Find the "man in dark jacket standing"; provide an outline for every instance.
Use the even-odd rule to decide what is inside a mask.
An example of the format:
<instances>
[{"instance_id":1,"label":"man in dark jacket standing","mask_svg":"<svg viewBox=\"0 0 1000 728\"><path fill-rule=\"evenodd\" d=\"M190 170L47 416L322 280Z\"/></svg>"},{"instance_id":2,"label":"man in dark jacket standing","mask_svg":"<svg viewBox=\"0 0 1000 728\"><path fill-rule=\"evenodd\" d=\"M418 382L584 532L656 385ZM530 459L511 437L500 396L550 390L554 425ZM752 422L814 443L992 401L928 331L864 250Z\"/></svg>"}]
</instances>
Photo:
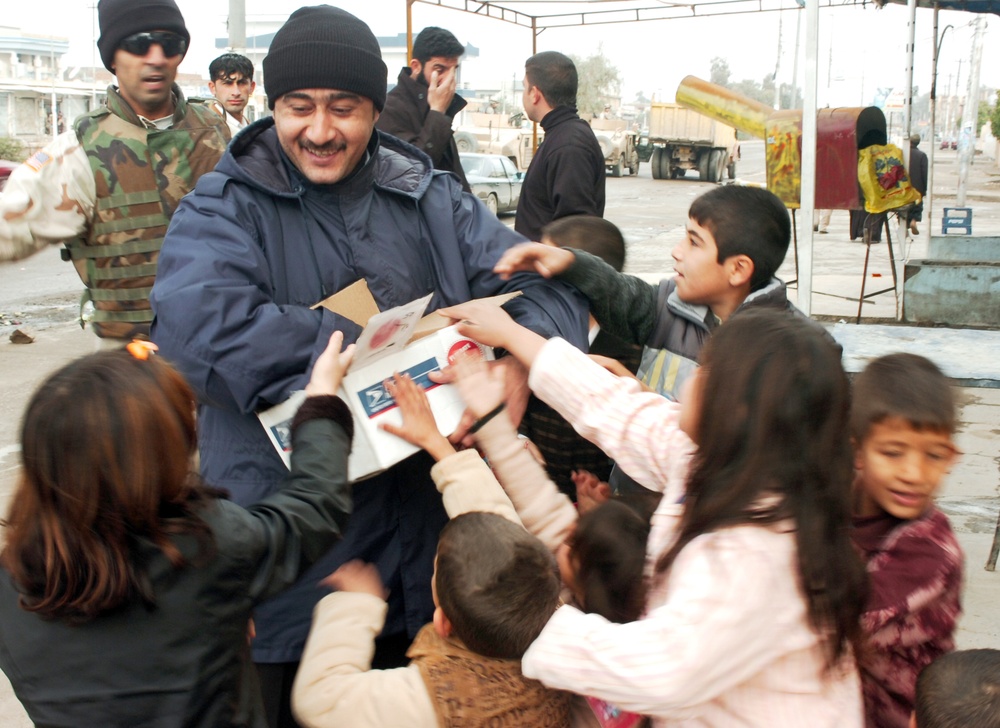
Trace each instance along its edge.
<instances>
[{"instance_id":1,"label":"man in dark jacket standing","mask_svg":"<svg viewBox=\"0 0 1000 728\"><path fill-rule=\"evenodd\" d=\"M911 184L921 195L921 201L912 207L907 216L909 230L912 235L918 235L919 233L916 223L922 220L923 198L927 193L928 161L927 155L917 147L921 140L921 135L914 133L910 138L909 176Z\"/></svg>"},{"instance_id":2,"label":"man in dark jacket standing","mask_svg":"<svg viewBox=\"0 0 1000 728\"><path fill-rule=\"evenodd\" d=\"M253 503L273 492L287 471L255 414L303 389L313 365L334 330L343 330L346 344L356 340L361 327L315 303L363 278L381 311L433 294L428 310L517 289L523 294L505 306L520 322L546 336L560 335L584 347L587 318L585 301L571 287L522 274L506 282L491 271L503 252L523 239L500 222L450 174L436 171L423 151L373 128L386 99L386 71L375 36L363 22L343 10L324 5L297 9L275 35L263 64L265 91L275 114L241 130L219 163L180 204L164 242L158 278L151 297L155 317L151 333L162 354L178 366L199 395L199 452L204 480L229 491L239 504ZM259 670L271 725L294 725L287 709L287 697L311 620L313 606L325 593L317 583L346 560L359 559L376 564L390 594L385 628L377 646L375 666L401 665L410 639L432 616L431 576L438 532L448 519L429 475L432 460L421 452L353 487L354 509L342 543L321 559L288 591L256 609L253 656ZM509 357L499 363L510 372Z\"/></svg>"},{"instance_id":3,"label":"man in dark jacket standing","mask_svg":"<svg viewBox=\"0 0 1000 728\"><path fill-rule=\"evenodd\" d=\"M524 82L523 105L528 118L544 127L545 136L526 173L517 209L515 230L531 240L540 241L542 228L553 220L578 214L603 216L605 204L605 167L604 156L591 128L576 113L577 71L571 59L558 52L549 51L536 54L526 61Z\"/></svg>"},{"instance_id":4,"label":"man in dark jacket standing","mask_svg":"<svg viewBox=\"0 0 1000 728\"><path fill-rule=\"evenodd\" d=\"M376 128L412 144L423 151L431 158L435 169L452 172L458 176L464 191L470 191L460 160L452 129L455 115L467 105L466 101L456 93L459 61L465 49L452 33L442 28L429 27L422 30L413 43L412 58L408 66L401 69L396 86L387 94L385 106L376 124Z\"/></svg>"}]
</instances>

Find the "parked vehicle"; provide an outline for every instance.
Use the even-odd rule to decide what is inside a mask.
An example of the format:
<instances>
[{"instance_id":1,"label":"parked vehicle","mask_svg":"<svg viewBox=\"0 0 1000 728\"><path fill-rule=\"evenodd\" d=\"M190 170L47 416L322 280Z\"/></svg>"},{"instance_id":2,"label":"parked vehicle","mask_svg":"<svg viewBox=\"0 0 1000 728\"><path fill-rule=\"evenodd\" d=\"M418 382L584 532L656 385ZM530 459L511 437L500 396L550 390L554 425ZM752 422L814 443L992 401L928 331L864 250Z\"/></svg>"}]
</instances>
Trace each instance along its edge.
<instances>
[{"instance_id":1,"label":"parked vehicle","mask_svg":"<svg viewBox=\"0 0 1000 728\"><path fill-rule=\"evenodd\" d=\"M637 150L638 133L628 130L628 122L620 119L593 119L590 123L605 158L606 169L613 177L620 177L626 168L632 176L638 174L640 162L639 154Z\"/></svg>"},{"instance_id":2,"label":"parked vehicle","mask_svg":"<svg viewBox=\"0 0 1000 728\"><path fill-rule=\"evenodd\" d=\"M650 107L648 132L642 133L638 147L640 159L649 160L653 179L672 179L684 176L687 170L697 170L701 181L720 182L727 173L730 180L736 177L736 163L739 158L739 146L734 128L677 104L653 102Z\"/></svg>"},{"instance_id":3,"label":"parked vehicle","mask_svg":"<svg viewBox=\"0 0 1000 728\"><path fill-rule=\"evenodd\" d=\"M460 153L501 154L509 159L517 169L525 171L530 163L534 153L533 128L526 120L522 111L508 116L478 112L463 112L460 124L453 134ZM539 144L542 140L544 133L539 125L537 132Z\"/></svg>"},{"instance_id":4,"label":"parked vehicle","mask_svg":"<svg viewBox=\"0 0 1000 728\"><path fill-rule=\"evenodd\" d=\"M3 190L9 176L21 163L0 159L0 190Z\"/></svg>"},{"instance_id":5,"label":"parked vehicle","mask_svg":"<svg viewBox=\"0 0 1000 728\"><path fill-rule=\"evenodd\" d=\"M494 214L516 211L522 187L524 173L516 169L510 159L500 154L460 154L461 163L473 194L483 201Z\"/></svg>"}]
</instances>

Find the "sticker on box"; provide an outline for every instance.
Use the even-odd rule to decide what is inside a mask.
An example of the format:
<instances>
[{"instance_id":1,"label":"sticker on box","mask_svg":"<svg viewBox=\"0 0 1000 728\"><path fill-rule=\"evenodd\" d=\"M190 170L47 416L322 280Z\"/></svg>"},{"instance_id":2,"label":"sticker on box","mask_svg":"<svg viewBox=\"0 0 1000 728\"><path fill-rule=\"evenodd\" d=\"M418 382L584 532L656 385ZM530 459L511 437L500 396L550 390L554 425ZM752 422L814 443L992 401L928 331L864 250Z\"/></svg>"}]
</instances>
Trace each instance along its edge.
<instances>
[{"instance_id":1,"label":"sticker on box","mask_svg":"<svg viewBox=\"0 0 1000 728\"><path fill-rule=\"evenodd\" d=\"M388 410L396 407L396 401L388 392L383 382L380 381L357 392L357 396L369 419L374 417ZM435 357L416 364L400 373L409 375L413 382L426 392L431 390L441 385L429 379L429 373L441 370Z\"/></svg>"}]
</instances>

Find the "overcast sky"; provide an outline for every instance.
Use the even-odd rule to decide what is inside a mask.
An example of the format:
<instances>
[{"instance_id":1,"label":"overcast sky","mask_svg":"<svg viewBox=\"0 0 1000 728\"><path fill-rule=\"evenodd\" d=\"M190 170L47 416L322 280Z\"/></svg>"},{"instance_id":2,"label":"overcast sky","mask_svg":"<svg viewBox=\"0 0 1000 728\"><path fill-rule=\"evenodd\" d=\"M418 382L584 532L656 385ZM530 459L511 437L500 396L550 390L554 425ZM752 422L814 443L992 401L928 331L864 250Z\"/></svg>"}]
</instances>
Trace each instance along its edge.
<instances>
[{"instance_id":1,"label":"overcast sky","mask_svg":"<svg viewBox=\"0 0 1000 728\"><path fill-rule=\"evenodd\" d=\"M781 51L778 80L791 83L798 16L805 22L805 12L786 11L718 17L547 30L539 38L538 50L557 50L585 57L597 51L598 44L624 77L623 101L630 101L638 91L670 101L681 78L689 74L708 79L712 57L726 57L735 80L750 78L757 80L774 71L779 58L779 23ZM846 106L868 105L877 87L902 87L905 79L906 6L892 5L880 10L870 3L821 10L818 62L819 105ZM532 53L530 29L417 2L413 7L414 32L430 24L449 28L462 41L481 48L476 72L519 85L525 58ZM39 0L17 3L7 0L0 23L21 28L26 33L69 37L71 50L64 61L69 65L101 65L93 50L97 25L92 0ZM180 70L206 75L208 62L220 52L214 48L215 37L225 37L229 0L177 0L192 36L192 46ZM972 41L971 14L941 11L940 26L953 25L943 41L939 75L939 96L944 96L950 79L954 90L960 65L963 88L967 82ZM336 4L364 19L378 36L405 32L405 0L342 0ZM923 93L930 89L932 45L932 11L917 9L915 83ZM980 83L993 87L1000 86L1000 43L991 42L1000 30L1000 18L988 14ZM248 17L282 18L303 3L292 0L245 0ZM805 27L800 36L799 83L805 68ZM486 86L495 79L475 78Z\"/></svg>"}]
</instances>

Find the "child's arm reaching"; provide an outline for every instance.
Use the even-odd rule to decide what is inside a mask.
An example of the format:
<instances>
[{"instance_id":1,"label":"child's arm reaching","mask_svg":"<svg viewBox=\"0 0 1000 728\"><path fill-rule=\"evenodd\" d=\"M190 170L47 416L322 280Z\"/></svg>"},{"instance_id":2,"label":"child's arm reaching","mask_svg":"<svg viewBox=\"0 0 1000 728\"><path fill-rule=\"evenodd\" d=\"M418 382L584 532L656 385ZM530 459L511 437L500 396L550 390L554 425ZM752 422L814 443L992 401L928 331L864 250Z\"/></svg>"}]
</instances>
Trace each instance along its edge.
<instances>
[{"instance_id":1,"label":"child's arm reaching","mask_svg":"<svg viewBox=\"0 0 1000 728\"><path fill-rule=\"evenodd\" d=\"M387 389L399 406L403 421L401 428L385 423L382 429L426 450L437 460L431 471L431 476L442 495L444 505L450 519L467 512L479 511L495 513L516 523L521 523L513 506L487 465L474 449L457 452L438 430L425 393L409 376L396 374L393 379L386 382Z\"/></svg>"},{"instance_id":2,"label":"child's arm reaching","mask_svg":"<svg viewBox=\"0 0 1000 728\"><path fill-rule=\"evenodd\" d=\"M495 272L505 279L520 271L535 272L547 278L558 277L576 288L588 298L591 311L603 329L626 341L642 345L648 340L656 321L658 287L649 284L637 277L620 273L598 257L583 251L555 247L538 243L525 243L513 247L504 253L494 268Z\"/></svg>"},{"instance_id":3,"label":"child's arm reaching","mask_svg":"<svg viewBox=\"0 0 1000 728\"><path fill-rule=\"evenodd\" d=\"M509 418L501 416L488 416L502 404L503 388L503 376L489 368L481 359L465 356L455 361L456 384L469 410L481 419L474 435L526 529L540 539L553 552L564 542L576 523L577 513L569 499L559 491L544 469L526 449Z\"/></svg>"},{"instance_id":4,"label":"child's arm reaching","mask_svg":"<svg viewBox=\"0 0 1000 728\"><path fill-rule=\"evenodd\" d=\"M308 728L329 728L342 725L363 726L403 725L424 728L437 728L435 709L417 668L400 668L389 670L371 670L375 638L382 629L387 610L385 589L374 566L355 561L345 564L324 580L323 584L339 590L319 601L292 691L292 706L298 723Z\"/></svg>"},{"instance_id":5,"label":"child's arm reaching","mask_svg":"<svg viewBox=\"0 0 1000 728\"><path fill-rule=\"evenodd\" d=\"M578 433L598 446L641 484L656 491L670 490L670 498L679 497L694 448L693 442L679 429L680 406L656 394L642 392L638 382L614 376L565 341L556 338L547 340L517 324L501 308L482 302L471 302L440 310L441 314L458 320L458 331L483 344L504 348L529 368L529 383L536 394L572 424Z\"/></svg>"},{"instance_id":6,"label":"child's arm reaching","mask_svg":"<svg viewBox=\"0 0 1000 728\"><path fill-rule=\"evenodd\" d=\"M428 452L437 462L457 452L445 436L440 433L428 400L422 388L415 384L409 375L396 373L393 378L385 382L386 389L399 406L403 419L402 427L388 423L383 423L380 428Z\"/></svg>"}]
</instances>

